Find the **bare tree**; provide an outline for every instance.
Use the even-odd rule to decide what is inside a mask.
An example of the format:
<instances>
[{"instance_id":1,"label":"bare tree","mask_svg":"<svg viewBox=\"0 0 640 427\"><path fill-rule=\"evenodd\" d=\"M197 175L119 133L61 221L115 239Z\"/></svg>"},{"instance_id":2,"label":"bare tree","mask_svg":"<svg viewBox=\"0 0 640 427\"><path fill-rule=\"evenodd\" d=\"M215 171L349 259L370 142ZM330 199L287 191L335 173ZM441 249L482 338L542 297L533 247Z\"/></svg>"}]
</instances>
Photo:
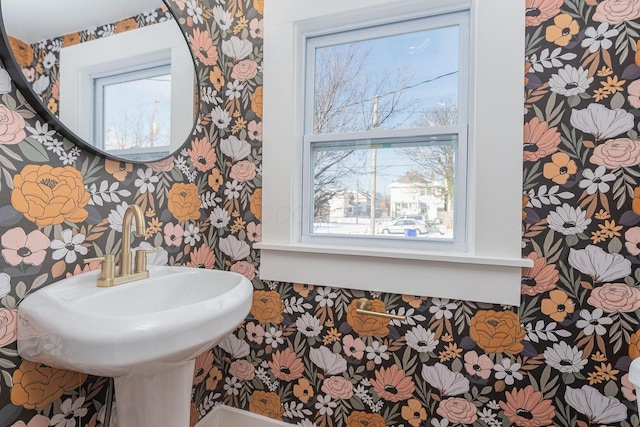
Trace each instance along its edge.
<instances>
[{"instance_id":1,"label":"bare tree","mask_svg":"<svg viewBox=\"0 0 640 427\"><path fill-rule=\"evenodd\" d=\"M347 44L317 49L314 102L314 134L342 133L372 130L373 126L382 127L396 127L406 120L406 113L412 105L412 100L406 96L405 89L413 76L406 71L406 67L399 67L373 70L366 66L369 52L356 44ZM361 165L365 150L331 150L317 151L314 161L314 216L318 216L326 209L326 205L354 174L362 174ZM377 97L377 124L373 118L374 101Z\"/></svg>"},{"instance_id":2,"label":"bare tree","mask_svg":"<svg viewBox=\"0 0 640 427\"><path fill-rule=\"evenodd\" d=\"M453 145L436 145L420 147L408 148L404 150L404 155L410 159L422 169L422 173L426 176L434 175L441 178L445 184L445 188L442 195L450 202L444 205L448 209L448 204L450 203L455 191L455 159L456 147ZM423 127L446 126L458 124L458 116L457 97L450 95L440 100L438 104L432 107L428 107L421 112L414 122L415 126Z\"/></svg>"}]
</instances>

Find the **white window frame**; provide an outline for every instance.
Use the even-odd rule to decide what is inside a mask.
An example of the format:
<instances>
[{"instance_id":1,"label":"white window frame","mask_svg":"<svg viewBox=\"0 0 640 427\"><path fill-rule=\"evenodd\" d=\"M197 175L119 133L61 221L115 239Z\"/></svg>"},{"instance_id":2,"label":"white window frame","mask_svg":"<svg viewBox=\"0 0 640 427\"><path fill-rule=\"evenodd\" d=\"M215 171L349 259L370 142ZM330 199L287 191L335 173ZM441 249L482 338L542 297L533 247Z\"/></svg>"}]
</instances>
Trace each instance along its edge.
<instances>
[{"instance_id":1,"label":"white window frame","mask_svg":"<svg viewBox=\"0 0 640 427\"><path fill-rule=\"evenodd\" d=\"M403 294L421 295L519 306L521 269L532 265L521 253L522 157L524 48L524 0L322 0L265 0L264 140L263 165L263 242L255 246L261 250L260 278L264 279ZM336 31L469 9L471 28L470 104L468 161L466 245L464 249L440 250L377 248L369 245L351 246L303 242L300 233L305 201L302 197L304 110L304 65L306 36L331 31Z\"/></svg>"},{"instance_id":2,"label":"white window frame","mask_svg":"<svg viewBox=\"0 0 640 427\"><path fill-rule=\"evenodd\" d=\"M430 238L410 239L376 235L342 236L309 233L313 219L313 206L309 207L308 212L302 212L300 235L294 237L303 243L351 247L364 245L377 248L399 250L406 249L440 251L466 251L466 228L467 220L466 201L468 120L469 70L469 20L468 11L459 11L442 15L422 17L404 22L388 22L381 25L337 33L325 30L319 33L311 32L305 34L306 43L304 55L306 59L303 72L305 81L304 116L302 199L311 202L313 195L312 144L317 143L337 141L364 141L371 140L371 143L397 140L416 139L448 134L457 135L457 144L455 168L454 223L454 239L434 239ZM458 80L458 121L457 125L423 128L384 129L378 128L368 131L337 134L315 134L313 130L315 77L316 48L422 31L433 30L457 25L459 29Z\"/></svg>"},{"instance_id":3,"label":"white window frame","mask_svg":"<svg viewBox=\"0 0 640 427\"><path fill-rule=\"evenodd\" d=\"M113 70L103 75L97 74L92 76L93 86L93 91L92 95L93 139L95 146L104 151L105 151L104 131L105 121L104 88L116 83L122 83L151 78L163 75L171 75L171 58L168 54L166 60L162 61L147 63L142 66ZM165 152L168 154L169 145L164 146L150 147L138 147L129 149L117 150L107 150L111 154L117 155L128 154L139 154L152 153L161 154Z\"/></svg>"}]
</instances>

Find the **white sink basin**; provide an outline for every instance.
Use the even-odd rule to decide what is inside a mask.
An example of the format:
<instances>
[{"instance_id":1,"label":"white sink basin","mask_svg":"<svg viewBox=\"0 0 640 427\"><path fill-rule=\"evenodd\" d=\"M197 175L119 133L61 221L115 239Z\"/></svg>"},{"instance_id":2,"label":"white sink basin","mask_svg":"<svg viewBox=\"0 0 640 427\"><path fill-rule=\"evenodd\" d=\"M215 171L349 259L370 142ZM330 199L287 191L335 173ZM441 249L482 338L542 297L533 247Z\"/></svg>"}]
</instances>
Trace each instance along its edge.
<instances>
[{"instance_id":1,"label":"white sink basin","mask_svg":"<svg viewBox=\"0 0 640 427\"><path fill-rule=\"evenodd\" d=\"M18 352L23 358L51 366L102 376L146 375L166 370L168 366L186 362L212 347L244 320L251 307L253 287L244 276L231 272L183 267L149 266L150 278L108 288L96 287L99 271L91 272L72 277L48 286L30 295L18 307Z\"/></svg>"}]
</instances>

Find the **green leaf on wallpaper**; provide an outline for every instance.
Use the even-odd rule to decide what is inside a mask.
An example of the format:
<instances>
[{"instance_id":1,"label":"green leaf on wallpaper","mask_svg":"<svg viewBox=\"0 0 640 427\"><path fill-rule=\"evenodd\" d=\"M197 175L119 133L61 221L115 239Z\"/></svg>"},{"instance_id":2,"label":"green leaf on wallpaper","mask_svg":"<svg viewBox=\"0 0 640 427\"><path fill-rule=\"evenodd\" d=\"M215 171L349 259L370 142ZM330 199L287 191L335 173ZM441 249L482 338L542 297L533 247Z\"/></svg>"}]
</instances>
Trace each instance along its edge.
<instances>
[{"instance_id":1,"label":"green leaf on wallpaper","mask_svg":"<svg viewBox=\"0 0 640 427\"><path fill-rule=\"evenodd\" d=\"M575 235L567 235L565 239L568 246L571 247L575 246L578 242L579 244L579 238Z\"/></svg>"},{"instance_id":2,"label":"green leaf on wallpaper","mask_svg":"<svg viewBox=\"0 0 640 427\"><path fill-rule=\"evenodd\" d=\"M31 291L32 291L40 287L45 284L50 274L46 273L37 277L32 283L31 287Z\"/></svg>"},{"instance_id":3,"label":"green leaf on wallpaper","mask_svg":"<svg viewBox=\"0 0 640 427\"><path fill-rule=\"evenodd\" d=\"M27 160L34 162L45 163L49 161L48 153L47 152L40 142L31 138L27 138L21 142L18 146Z\"/></svg>"},{"instance_id":4,"label":"green leaf on wallpaper","mask_svg":"<svg viewBox=\"0 0 640 427\"><path fill-rule=\"evenodd\" d=\"M616 385L615 381L611 380L605 385L604 390L604 395L609 397L613 397L617 395L619 390L617 385Z\"/></svg>"},{"instance_id":5,"label":"green leaf on wallpaper","mask_svg":"<svg viewBox=\"0 0 640 427\"><path fill-rule=\"evenodd\" d=\"M617 237L613 237L615 238L612 238L608 245L608 252L614 254L616 254L621 252L623 246L621 240Z\"/></svg>"},{"instance_id":6,"label":"green leaf on wallpaper","mask_svg":"<svg viewBox=\"0 0 640 427\"><path fill-rule=\"evenodd\" d=\"M13 385L12 376L7 372L3 370L4 371L1 371L3 379L7 387L13 387Z\"/></svg>"},{"instance_id":7,"label":"green leaf on wallpaper","mask_svg":"<svg viewBox=\"0 0 640 427\"><path fill-rule=\"evenodd\" d=\"M9 360L0 358L0 367L8 369L11 368L15 368L16 366L14 363Z\"/></svg>"},{"instance_id":8,"label":"green leaf on wallpaper","mask_svg":"<svg viewBox=\"0 0 640 427\"><path fill-rule=\"evenodd\" d=\"M171 175L174 181L179 182L183 181L184 179L183 175L177 167L174 167L171 171Z\"/></svg>"},{"instance_id":9,"label":"green leaf on wallpaper","mask_svg":"<svg viewBox=\"0 0 640 427\"><path fill-rule=\"evenodd\" d=\"M568 97L568 105L572 108L574 108L580 103L581 99L578 95L575 95Z\"/></svg>"},{"instance_id":10,"label":"green leaf on wallpaper","mask_svg":"<svg viewBox=\"0 0 640 427\"><path fill-rule=\"evenodd\" d=\"M625 102L625 98L620 92L616 92L616 94L611 98L610 103L610 108L615 110L623 107Z\"/></svg>"}]
</instances>

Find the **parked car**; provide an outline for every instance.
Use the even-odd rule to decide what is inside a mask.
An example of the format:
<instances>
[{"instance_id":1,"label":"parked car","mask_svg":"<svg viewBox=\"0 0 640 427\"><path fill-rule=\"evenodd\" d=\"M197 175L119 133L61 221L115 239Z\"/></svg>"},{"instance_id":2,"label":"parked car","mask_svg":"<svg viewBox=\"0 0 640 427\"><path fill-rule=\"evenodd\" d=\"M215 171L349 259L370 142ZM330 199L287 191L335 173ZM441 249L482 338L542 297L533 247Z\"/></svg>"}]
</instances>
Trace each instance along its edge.
<instances>
[{"instance_id":1,"label":"parked car","mask_svg":"<svg viewBox=\"0 0 640 427\"><path fill-rule=\"evenodd\" d=\"M396 219L395 221L382 223L379 227L382 234L405 234L405 230L415 230L419 234L426 234L428 231L428 227L425 222L412 219Z\"/></svg>"}]
</instances>

